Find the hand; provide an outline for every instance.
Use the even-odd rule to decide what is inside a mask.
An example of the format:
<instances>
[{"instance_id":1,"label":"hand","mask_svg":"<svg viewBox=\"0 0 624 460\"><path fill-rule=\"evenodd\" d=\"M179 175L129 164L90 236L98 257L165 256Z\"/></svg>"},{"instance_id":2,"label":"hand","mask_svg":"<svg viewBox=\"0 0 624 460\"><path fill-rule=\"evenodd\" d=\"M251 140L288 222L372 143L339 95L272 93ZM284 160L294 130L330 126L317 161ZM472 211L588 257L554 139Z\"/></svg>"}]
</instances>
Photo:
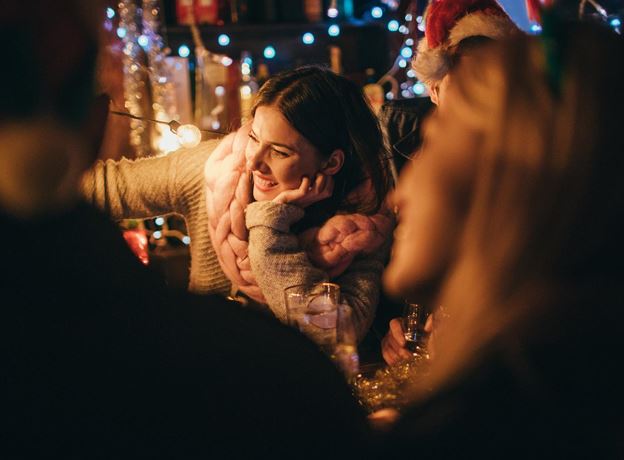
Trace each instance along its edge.
<instances>
[{"instance_id":1,"label":"hand","mask_svg":"<svg viewBox=\"0 0 624 460\"><path fill-rule=\"evenodd\" d=\"M397 410L390 408L386 408L375 411L368 416L369 422L373 429L380 431L388 431L392 426L398 419L400 414Z\"/></svg>"},{"instance_id":2,"label":"hand","mask_svg":"<svg viewBox=\"0 0 624 460\"><path fill-rule=\"evenodd\" d=\"M389 329L386 335L382 340L382 355L387 364L392 365L404 359L408 359L413 355L410 351L406 349L406 342L401 318L393 318L389 324Z\"/></svg>"},{"instance_id":3,"label":"hand","mask_svg":"<svg viewBox=\"0 0 624 460\"><path fill-rule=\"evenodd\" d=\"M283 204L287 203L304 208L312 204L332 196L334 183L332 177L317 173L313 183L305 176L303 177L299 188L282 192L271 201Z\"/></svg>"}]
</instances>

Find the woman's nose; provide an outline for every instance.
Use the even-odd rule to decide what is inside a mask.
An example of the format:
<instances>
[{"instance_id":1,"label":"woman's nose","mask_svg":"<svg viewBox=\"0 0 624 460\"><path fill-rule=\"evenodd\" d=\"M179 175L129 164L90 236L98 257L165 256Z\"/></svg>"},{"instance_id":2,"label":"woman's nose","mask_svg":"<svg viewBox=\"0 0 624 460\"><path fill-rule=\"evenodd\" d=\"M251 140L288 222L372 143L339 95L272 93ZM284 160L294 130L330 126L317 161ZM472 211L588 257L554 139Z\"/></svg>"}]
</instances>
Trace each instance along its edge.
<instances>
[{"instance_id":1,"label":"woman's nose","mask_svg":"<svg viewBox=\"0 0 624 460\"><path fill-rule=\"evenodd\" d=\"M247 156L247 168L251 170L260 170L264 164L264 150L260 145L254 147L251 151Z\"/></svg>"}]
</instances>

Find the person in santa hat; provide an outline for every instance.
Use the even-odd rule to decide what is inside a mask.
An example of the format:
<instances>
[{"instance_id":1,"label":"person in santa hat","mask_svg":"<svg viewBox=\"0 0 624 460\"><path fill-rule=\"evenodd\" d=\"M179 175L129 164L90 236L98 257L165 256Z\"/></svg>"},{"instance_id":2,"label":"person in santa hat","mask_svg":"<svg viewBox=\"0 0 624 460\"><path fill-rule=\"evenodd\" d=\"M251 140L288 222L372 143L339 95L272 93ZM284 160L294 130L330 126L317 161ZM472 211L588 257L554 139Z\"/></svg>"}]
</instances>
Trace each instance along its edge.
<instances>
[{"instance_id":1,"label":"person in santa hat","mask_svg":"<svg viewBox=\"0 0 624 460\"><path fill-rule=\"evenodd\" d=\"M496 0L432 0L425 11L425 36L419 41L412 65L418 79L427 86L432 101L438 105L444 100L445 90L449 83L454 65L466 54L483 43L506 38L521 32Z\"/></svg>"},{"instance_id":2,"label":"person in santa hat","mask_svg":"<svg viewBox=\"0 0 624 460\"><path fill-rule=\"evenodd\" d=\"M412 66L419 80L427 86L432 102L439 107L447 104L447 90L452 81L453 69L461 59L469 58L471 54L494 40L501 40L521 33L519 29L502 8L495 0L432 0L425 11L425 35L418 43ZM389 321L389 329L382 341L382 355L387 364L394 364L403 359L408 359L412 353L407 350L401 318L394 318ZM420 137L420 133L414 132L409 136ZM422 299L410 299L410 301L422 302Z\"/></svg>"}]
</instances>

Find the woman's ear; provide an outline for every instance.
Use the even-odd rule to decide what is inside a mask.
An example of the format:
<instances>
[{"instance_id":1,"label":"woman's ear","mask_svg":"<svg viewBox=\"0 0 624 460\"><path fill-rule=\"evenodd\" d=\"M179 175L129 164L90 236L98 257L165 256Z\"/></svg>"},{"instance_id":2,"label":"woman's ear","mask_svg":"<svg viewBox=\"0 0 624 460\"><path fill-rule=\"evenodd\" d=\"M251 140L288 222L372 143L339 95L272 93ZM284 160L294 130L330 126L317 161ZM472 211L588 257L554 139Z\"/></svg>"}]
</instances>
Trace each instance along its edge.
<instances>
[{"instance_id":1,"label":"woman's ear","mask_svg":"<svg viewBox=\"0 0 624 460\"><path fill-rule=\"evenodd\" d=\"M430 86L429 85L428 89L431 101L436 105L439 105L439 84L435 84Z\"/></svg>"},{"instance_id":2,"label":"woman's ear","mask_svg":"<svg viewBox=\"0 0 624 460\"><path fill-rule=\"evenodd\" d=\"M345 156L343 150L339 149L335 149L332 153L326 163L321 167L321 172L326 175L334 175L338 173L344 164L344 160Z\"/></svg>"}]
</instances>

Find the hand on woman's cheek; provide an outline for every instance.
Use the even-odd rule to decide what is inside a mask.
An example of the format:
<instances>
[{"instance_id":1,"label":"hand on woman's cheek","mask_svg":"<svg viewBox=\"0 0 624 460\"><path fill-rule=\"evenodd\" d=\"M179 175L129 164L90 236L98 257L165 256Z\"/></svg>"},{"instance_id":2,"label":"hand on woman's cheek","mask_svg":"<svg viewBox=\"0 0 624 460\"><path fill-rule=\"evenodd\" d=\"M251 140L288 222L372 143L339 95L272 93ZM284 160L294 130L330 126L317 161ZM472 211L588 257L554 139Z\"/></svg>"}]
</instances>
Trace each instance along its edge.
<instances>
[{"instance_id":1,"label":"hand on woman's cheek","mask_svg":"<svg viewBox=\"0 0 624 460\"><path fill-rule=\"evenodd\" d=\"M318 172L313 180L305 176L302 179L299 187L295 189L283 191L271 201L283 204L287 203L303 208L322 200L328 198L332 195L334 184L333 177Z\"/></svg>"}]
</instances>

